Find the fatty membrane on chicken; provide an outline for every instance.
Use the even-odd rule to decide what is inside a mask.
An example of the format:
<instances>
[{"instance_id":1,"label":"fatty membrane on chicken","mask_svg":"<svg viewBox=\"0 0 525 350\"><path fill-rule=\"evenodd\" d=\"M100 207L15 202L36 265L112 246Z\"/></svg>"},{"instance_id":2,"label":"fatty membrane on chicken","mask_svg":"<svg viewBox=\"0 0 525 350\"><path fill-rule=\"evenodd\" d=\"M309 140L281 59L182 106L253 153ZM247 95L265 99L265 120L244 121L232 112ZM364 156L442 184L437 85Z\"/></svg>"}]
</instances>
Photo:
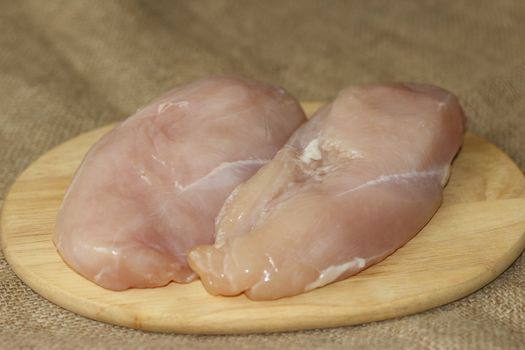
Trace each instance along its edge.
<instances>
[{"instance_id":1,"label":"fatty membrane on chicken","mask_svg":"<svg viewBox=\"0 0 525 350\"><path fill-rule=\"evenodd\" d=\"M54 238L55 245L65 261L75 270L92 281L108 289L121 290L133 287L153 287L165 285L171 281L188 282L196 277L187 264L187 252L197 244L212 244L214 240L214 220L224 201L236 186L250 177L264 164L268 162L305 119L304 113L296 101L282 90L248 79L233 77L215 77L201 80L176 88L130 117L106 135L90 149L76 173L66 193L58 215Z\"/></svg>"},{"instance_id":2,"label":"fatty membrane on chicken","mask_svg":"<svg viewBox=\"0 0 525 350\"><path fill-rule=\"evenodd\" d=\"M347 278L387 257L417 234L431 218L440 206L443 188L447 181L452 160L462 144L464 121L463 113L456 97L440 88L431 85L392 83L392 84L352 86L342 91L333 102L321 108L310 120L297 130L276 156L250 179L236 188L226 201L217 219L215 244L195 247L189 255L189 264L199 276L208 292L217 295L236 295L242 293L255 300L275 299L298 294Z\"/></svg>"}]
</instances>

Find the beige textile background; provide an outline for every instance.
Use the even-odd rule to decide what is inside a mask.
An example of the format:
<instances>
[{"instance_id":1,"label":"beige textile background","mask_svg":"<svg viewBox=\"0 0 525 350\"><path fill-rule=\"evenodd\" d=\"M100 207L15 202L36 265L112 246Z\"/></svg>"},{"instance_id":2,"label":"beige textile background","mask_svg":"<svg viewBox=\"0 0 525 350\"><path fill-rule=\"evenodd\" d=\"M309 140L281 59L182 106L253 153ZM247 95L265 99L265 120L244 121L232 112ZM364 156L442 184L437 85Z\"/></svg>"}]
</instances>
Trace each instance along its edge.
<instances>
[{"instance_id":1,"label":"beige textile background","mask_svg":"<svg viewBox=\"0 0 525 350\"><path fill-rule=\"evenodd\" d=\"M80 133L126 117L140 106L174 85L214 73L239 73L282 86L302 100L330 100L343 86L361 82L396 80L423 81L442 85L459 95L469 118L469 128L502 147L525 170L525 0L444 1L173 1L37 0L0 2L0 206L9 186L20 172L46 150ZM268 335L198 336L148 333L108 325L89 320L57 307L34 293L15 276L0 253L0 348L84 349L90 348L163 349L180 348L203 349L325 348L466 349L525 349L525 260L523 256L498 279L481 290L457 302L417 315L359 326Z\"/></svg>"}]
</instances>

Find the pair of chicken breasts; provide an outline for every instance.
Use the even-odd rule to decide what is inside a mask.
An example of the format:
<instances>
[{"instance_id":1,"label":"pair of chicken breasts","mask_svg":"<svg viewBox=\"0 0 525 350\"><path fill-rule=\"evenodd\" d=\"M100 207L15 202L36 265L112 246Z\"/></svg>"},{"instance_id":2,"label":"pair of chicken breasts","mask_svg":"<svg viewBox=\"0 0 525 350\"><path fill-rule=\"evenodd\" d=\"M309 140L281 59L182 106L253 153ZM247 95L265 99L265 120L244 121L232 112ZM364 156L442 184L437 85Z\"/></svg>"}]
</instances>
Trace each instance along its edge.
<instances>
[{"instance_id":1,"label":"pair of chicken breasts","mask_svg":"<svg viewBox=\"0 0 525 350\"><path fill-rule=\"evenodd\" d=\"M215 295L236 295L242 293L255 300L274 299L299 294L351 276L388 256L418 233L438 209L452 160L462 144L464 116L456 98L445 90L429 85L399 83L355 86L344 89L332 102L321 107L308 122L299 104L282 90L248 79L232 77L214 77L176 88L133 115L97 142L86 155L66 192L57 220L54 241L64 260L75 270L98 285L112 290L162 286L172 281L186 283L199 277L207 291Z\"/></svg>"}]
</instances>

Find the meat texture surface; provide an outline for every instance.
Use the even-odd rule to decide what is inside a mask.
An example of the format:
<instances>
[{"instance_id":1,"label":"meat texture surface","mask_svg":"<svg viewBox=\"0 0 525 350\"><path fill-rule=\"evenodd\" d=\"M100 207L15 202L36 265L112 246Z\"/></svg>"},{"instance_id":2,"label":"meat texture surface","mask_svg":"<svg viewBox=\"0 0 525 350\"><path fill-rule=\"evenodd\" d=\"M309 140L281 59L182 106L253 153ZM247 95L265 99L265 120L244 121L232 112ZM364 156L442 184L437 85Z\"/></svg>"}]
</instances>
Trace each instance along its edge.
<instances>
[{"instance_id":1,"label":"meat texture surface","mask_svg":"<svg viewBox=\"0 0 525 350\"><path fill-rule=\"evenodd\" d=\"M445 90L430 85L391 83L393 84L353 86L343 90L333 102L323 107L295 133L269 164L260 169L251 179L237 187L226 201L218 217L216 227L217 236L214 245L196 247L189 255L190 266L198 273L206 289L212 294L235 295L244 292L250 299L261 300L274 299L299 294L351 276L388 256L418 233L438 209L442 199L442 190L447 181L451 162L462 143L464 123L463 113L456 98Z\"/></svg>"},{"instance_id":2,"label":"meat texture surface","mask_svg":"<svg viewBox=\"0 0 525 350\"><path fill-rule=\"evenodd\" d=\"M212 244L214 240L214 220L227 197L238 184L246 180L273 157L291 135L306 119L298 103L283 91L248 79L233 77L215 77L198 81L176 88L130 117L95 144L86 155L68 189L58 215L54 238L55 245L66 262L83 276L108 289L121 290L131 287L152 287L164 285L171 281L188 282L196 277L187 264L187 253L196 244Z\"/></svg>"}]
</instances>

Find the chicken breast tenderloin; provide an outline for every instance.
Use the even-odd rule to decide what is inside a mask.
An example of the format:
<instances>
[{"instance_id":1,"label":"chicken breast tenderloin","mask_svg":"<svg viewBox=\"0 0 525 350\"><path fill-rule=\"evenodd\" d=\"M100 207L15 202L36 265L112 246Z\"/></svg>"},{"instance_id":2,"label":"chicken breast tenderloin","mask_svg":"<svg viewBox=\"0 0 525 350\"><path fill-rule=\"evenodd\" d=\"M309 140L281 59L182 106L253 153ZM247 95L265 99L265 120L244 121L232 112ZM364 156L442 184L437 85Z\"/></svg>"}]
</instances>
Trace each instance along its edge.
<instances>
[{"instance_id":1,"label":"chicken breast tenderloin","mask_svg":"<svg viewBox=\"0 0 525 350\"><path fill-rule=\"evenodd\" d=\"M236 186L250 177L264 164L268 162L305 119L304 113L296 101L283 91L252 80L232 77L216 77L198 81L175 89L130 117L95 144L86 155L69 186L58 215L54 239L58 251L70 266L85 277L108 289L121 290L131 287L152 287L164 285L171 281L187 282L196 277L187 264L187 253L196 244L212 244L214 240L214 220L224 201Z\"/></svg>"},{"instance_id":2,"label":"chicken breast tenderloin","mask_svg":"<svg viewBox=\"0 0 525 350\"><path fill-rule=\"evenodd\" d=\"M357 85L343 90L333 102L323 107L296 132L270 163L264 166L252 178L235 189L227 200L217 220L215 245L195 247L189 255L190 266L198 273L205 287L211 294L234 295L244 292L249 298L257 300L274 299L299 294L351 276L388 256L418 233L438 209L442 199L442 189L448 178L450 164L461 145L463 132L463 114L456 98L446 91L433 86L416 84Z\"/></svg>"}]
</instances>

